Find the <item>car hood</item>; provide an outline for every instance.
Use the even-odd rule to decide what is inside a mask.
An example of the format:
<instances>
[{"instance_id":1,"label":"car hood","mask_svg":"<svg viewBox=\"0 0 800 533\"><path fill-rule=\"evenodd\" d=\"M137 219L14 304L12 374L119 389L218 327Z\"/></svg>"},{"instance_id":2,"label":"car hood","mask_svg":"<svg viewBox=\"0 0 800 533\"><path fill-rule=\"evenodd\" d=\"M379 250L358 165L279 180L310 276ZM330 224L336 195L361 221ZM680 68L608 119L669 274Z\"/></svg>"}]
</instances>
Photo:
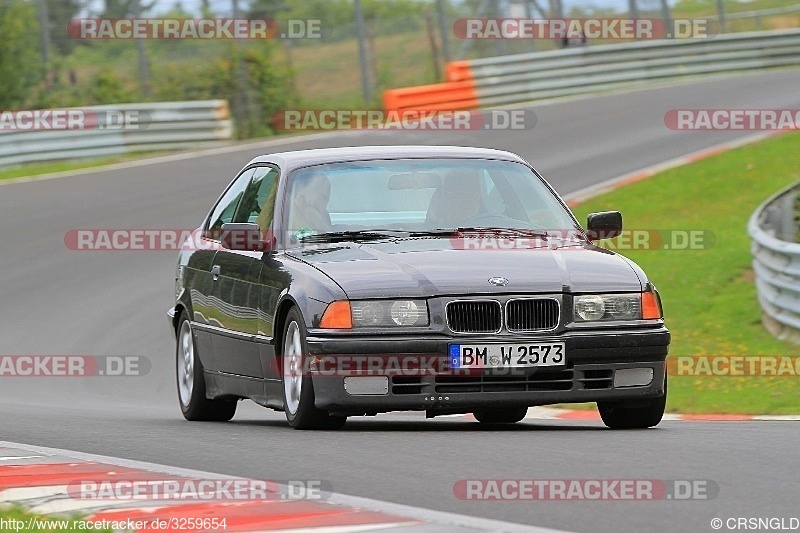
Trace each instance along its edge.
<instances>
[{"instance_id":1,"label":"car hood","mask_svg":"<svg viewBox=\"0 0 800 533\"><path fill-rule=\"evenodd\" d=\"M350 299L385 297L419 297L472 294L590 292L622 292L642 290L643 283L629 261L615 253L584 242L553 243L519 249L464 249L443 238L422 238L360 243L336 243L289 251L289 255L311 264L339 284ZM507 286L495 286L488 281L494 277L507 278Z\"/></svg>"}]
</instances>

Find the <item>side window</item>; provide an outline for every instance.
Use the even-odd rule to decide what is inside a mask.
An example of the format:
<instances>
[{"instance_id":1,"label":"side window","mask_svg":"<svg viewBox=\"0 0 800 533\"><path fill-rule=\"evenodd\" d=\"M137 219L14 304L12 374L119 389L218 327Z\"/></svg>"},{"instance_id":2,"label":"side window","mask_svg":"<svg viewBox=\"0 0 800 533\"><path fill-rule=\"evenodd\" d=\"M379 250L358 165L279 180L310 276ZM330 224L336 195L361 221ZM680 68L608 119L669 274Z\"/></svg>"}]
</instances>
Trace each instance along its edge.
<instances>
[{"instance_id":1,"label":"side window","mask_svg":"<svg viewBox=\"0 0 800 533\"><path fill-rule=\"evenodd\" d=\"M274 217L275 200L278 171L271 167L257 167L244 194L232 222L241 223L256 223L264 233L268 230Z\"/></svg>"},{"instance_id":2,"label":"side window","mask_svg":"<svg viewBox=\"0 0 800 533\"><path fill-rule=\"evenodd\" d=\"M223 224L233 222L233 218L240 200L242 197L245 189L250 182L255 169L250 169L241 174L229 188L217 204L209 218L209 224L204 236L214 239L218 239L221 228Z\"/></svg>"}]
</instances>

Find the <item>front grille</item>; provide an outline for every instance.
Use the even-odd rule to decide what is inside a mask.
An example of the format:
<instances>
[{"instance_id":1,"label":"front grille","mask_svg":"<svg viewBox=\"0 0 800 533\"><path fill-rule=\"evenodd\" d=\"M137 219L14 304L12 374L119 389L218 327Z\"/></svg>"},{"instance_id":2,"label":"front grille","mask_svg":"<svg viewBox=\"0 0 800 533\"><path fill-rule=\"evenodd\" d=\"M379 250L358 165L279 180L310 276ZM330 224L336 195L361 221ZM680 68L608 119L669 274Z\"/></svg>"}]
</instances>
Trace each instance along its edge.
<instances>
[{"instance_id":1,"label":"front grille","mask_svg":"<svg viewBox=\"0 0 800 533\"><path fill-rule=\"evenodd\" d=\"M424 385L420 376L392 376L392 394L398 395L405 394L418 394L422 393L423 387Z\"/></svg>"},{"instance_id":2,"label":"front grille","mask_svg":"<svg viewBox=\"0 0 800 533\"><path fill-rule=\"evenodd\" d=\"M435 376L435 393L501 392L563 391L570 391L573 387L574 372L572 369L546 370L537 369L533 371L528 371L523 374L507 375L486 373L475 376Z\"/></svg>"},{"instance_id":3,"label":"front grille","mask_svg":"<svg viewBox=\"0 0 800 533\"><path fill-rule=\"evenodd\" d=\"M466 375L404 376L391 376L391 391L392 395L483 393L548 392L612 389L614 369L598 368L594 365L587 367L568 367L556 368L540 367L523 369L519 368L500 370L487 369L479 372L472 372Z\"/></svg>"},{"instance_id":4,"label":"front grille","mask_svg":"<svg viewBox=\"0 0 800 533\"><path fill-rule=\"evenodd\" d=\"M609 369L593 369L589 370L584 370L582 377L577 380L581 383L584 389L611 389L613 385L613 370Z\"/></svg>"},{"instance_id":5,"label":"front grille","mask_svg":"<svg viewBox=\"0 0 800 533\"><path fill-rule=\"evenodd\" d=\"M447 304L446 313L448 326L452 331L460 333L494 333L500 331L502 322L500 302L495 301L454 301Z\"/></svg>"},{"instance_id":6,"label":"front grille","mask_svg":"<svg viewBox=\"0 0 800 533\"><path fill-rule=\"evenodd\" d=\"M539 299L522 299L510 300L507 305L507 311L506 322L508 330L518 332L529 331L548 330L553 329L558 325L559 319L559 306L557 300L549 298L545 299L541 298Z\"/></svg>"}]
</instances>

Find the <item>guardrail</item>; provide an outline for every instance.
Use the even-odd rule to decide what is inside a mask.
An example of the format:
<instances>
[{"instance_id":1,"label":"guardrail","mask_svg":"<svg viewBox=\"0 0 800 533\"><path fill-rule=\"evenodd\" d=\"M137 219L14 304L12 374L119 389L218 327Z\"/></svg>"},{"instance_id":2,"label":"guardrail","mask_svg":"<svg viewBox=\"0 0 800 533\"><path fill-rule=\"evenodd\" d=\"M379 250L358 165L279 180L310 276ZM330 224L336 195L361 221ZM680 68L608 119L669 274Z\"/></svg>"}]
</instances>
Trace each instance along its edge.
<instances>
[{"instance_id":1,"label":"guardrail","mask_svg":"<svg viewBox=\"0 0 800 533\"><path fill-rule=\"evenodd\" d=\"M384 103L387 110L422 109L433 110L416 102L424 101L440 110L453 110L518 103L540 99L588 93L651 82L693 76L785 66L800 66L800 29L725 34L705 39L670 39L581 47L453 62L447 65L447 83L384 91ZM449 99L452 93L447 86L453 82L471 82L473 86L466 95L461 91L457 99Z\"/></svg>"},{"instance_id":2,"label":"guardrail","mask_svg":"<svg viewBox=\"0 0 800 533\"><path fill-rule=\"evenodd\" d=\"M10 127L6 124L0 125L0 166L71 159L105 157L140 151L152 151L214 146L232 138L233 130L228 103L224 100L139 103L93 106L63 110L73 112L85 122L82 127L70 129L51 129L47 122L25 129Z\"/></svg>"},{"instance_id":3,"label":"guardrail","mask_svg":"<svg viewBox=\"0 0 800 533\"><path fill-rule=\"evenodd\" d=\"M765 18L789 14L800 13L800 4L791 6L776 8L771 8L760 10L726 13L722 15L714 15L703 17L707 20L712 20L717 21L724 20L728 21L737 20L756 19L758 25L760 25L762 19Z\"/></svg>"},{"instance_id":4,"label":"guardrail","mask_svg":"<svg viewBox=\"0 0 800 533\"><path fill-rule=\"evenodd\" d=\"M800 232L798 225L800 214L800 182L781 191L764 202L752 215L748 224L748 232L752 240L753 265L759 302L763 310L763 322L768 331L776 337L800 344L800 243L798 239Z\"/></svg>"}]
</instances>

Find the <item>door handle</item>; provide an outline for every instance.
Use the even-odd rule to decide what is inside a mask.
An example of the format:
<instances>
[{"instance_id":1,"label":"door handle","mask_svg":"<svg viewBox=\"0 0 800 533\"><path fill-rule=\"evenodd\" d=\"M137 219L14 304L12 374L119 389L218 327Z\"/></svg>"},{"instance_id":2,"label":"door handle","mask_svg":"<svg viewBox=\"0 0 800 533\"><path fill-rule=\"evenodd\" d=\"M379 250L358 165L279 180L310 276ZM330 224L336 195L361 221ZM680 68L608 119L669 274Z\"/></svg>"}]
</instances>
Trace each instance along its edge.
<instances>
[{"instance_id":1,"label":"door handle","mask_svg":"<svg viewBox=\"0 0 800 533\"><path fill-rule=\"evenodd\" d=\"M214 265L211 270L212 277L213 281L217 281L218 280L221 273L221 267L218 265Z\"/></svg>"}]
</instances>

